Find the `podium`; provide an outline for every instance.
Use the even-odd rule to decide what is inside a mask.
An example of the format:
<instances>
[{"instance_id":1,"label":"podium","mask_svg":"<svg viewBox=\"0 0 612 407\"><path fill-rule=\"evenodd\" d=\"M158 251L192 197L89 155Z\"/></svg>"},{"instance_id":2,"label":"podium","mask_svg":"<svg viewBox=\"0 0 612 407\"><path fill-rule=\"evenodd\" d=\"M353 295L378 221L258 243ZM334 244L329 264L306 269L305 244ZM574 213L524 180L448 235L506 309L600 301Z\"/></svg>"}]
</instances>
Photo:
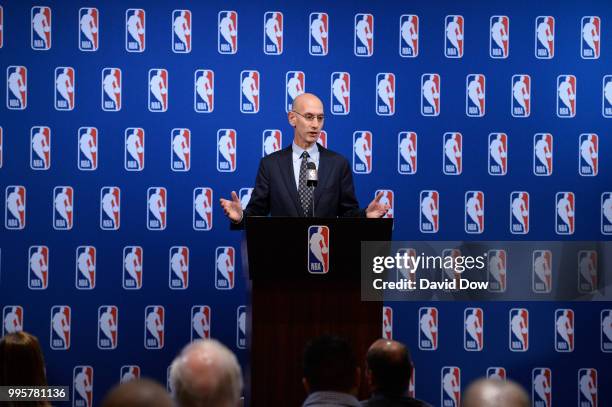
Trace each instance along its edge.
<instances>
[{"instance_id":1,"label":"podium","mask_svg":"<svg viewBox=\"0 0 612 407\"><path fill-rule=\"evenodd\" d=\"M390 241L392 232L392 219L248 217L245 222L246 249L243 253L243 258L250 281L248 318L250 358L250 406L300 406L306 396L302 383L302 357L304 348L308 341L325 333L334 334L347 338L351 343L362 372L361 398L366 396L366 384L364 378L364 359L368 346L382 335L382 302L360 302L360 275L361 241ZM326 246L328 250L310 250L311 243L320 247Z\"/></svg>"}]
</instances>

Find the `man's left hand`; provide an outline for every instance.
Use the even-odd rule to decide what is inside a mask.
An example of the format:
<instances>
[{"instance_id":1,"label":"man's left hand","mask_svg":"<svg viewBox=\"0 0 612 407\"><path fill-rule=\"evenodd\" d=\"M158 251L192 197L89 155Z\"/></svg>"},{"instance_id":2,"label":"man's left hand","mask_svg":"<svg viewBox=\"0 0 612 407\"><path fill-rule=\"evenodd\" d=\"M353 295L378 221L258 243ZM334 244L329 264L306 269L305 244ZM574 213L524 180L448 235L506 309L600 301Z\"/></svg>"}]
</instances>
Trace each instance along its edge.
<instances>
[{"instance_id":1,"label":"man's left hand","mask_svg":"<svg viewBox=\"0 0 612 407\"><path fill-rule=\"evenodd\" d=\"M380 218L384 216L390 208L390 204L381 204L380 201L384 194L383 192L380 192L375 198L368 206L366 209L366 218Z\"/></svg>"}]
</instances>

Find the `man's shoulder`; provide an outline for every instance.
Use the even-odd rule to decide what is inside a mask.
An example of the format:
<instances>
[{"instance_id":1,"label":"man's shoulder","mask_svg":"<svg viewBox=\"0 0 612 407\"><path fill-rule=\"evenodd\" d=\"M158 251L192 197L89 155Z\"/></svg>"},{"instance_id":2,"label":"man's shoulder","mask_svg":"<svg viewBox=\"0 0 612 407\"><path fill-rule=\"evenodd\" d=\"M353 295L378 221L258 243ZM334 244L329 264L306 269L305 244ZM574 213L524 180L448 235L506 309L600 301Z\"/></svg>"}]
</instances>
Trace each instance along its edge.
<instances>
[{"instance_id":1,"label":"man's shoulder","mask_svg":"<svg viewBox=\"0 0 612 407\"><path fill-rule=\"evenodd\" d=\"M287 147L270 154L266 156L261 159L262 164L267 163L274 162L286 156L291 154L292 150L290 145Z\"/></svg>"},{"instance_id":2,"label":"man's shoulder","mask_svg":"<svg viewBox=\"0 0 612 407\"><path fill-rule=\"evenodd\" d=\"M318 145L320 156L325 158L333 162L342 163L348 163L348 160L341 154L323 147L320 145Z\"/></svg>"}]
</instances>

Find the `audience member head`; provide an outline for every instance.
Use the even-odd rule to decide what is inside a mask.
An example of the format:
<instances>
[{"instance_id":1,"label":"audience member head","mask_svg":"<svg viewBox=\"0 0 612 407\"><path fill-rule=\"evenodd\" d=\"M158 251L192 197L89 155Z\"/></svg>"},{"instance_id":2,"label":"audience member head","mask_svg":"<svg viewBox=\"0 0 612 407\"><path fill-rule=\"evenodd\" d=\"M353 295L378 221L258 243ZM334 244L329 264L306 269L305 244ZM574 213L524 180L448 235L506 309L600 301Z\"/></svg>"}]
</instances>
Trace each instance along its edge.
<instances>
[{"instance_id":1,"label":"audience member head","mask_svg":"<svg viewBox=\"0 0 612 407\"><path fill-rule=\"evenodd\" d=\"M522 387L513 381L507 381L496 379L479 379L472 383L465 392L463 398L463 407L528 407L531 405L528 395Z\"/></svg>"},{"instance_id":2,"label":"audience member head","mask_svg":"<svg viewBox=\"0 0 612 407\"><path fill-rule=\"evenodd\" d=\"M106 396L102 403L102 407L173 407L173 402L171 397L161 385L151 380L144 379L127 382L114 387Z\"/></svg>"},{"instance_id":3,"label":"audience member head","mask_svg":"<svg viewBox=\"0 0 612 407\"><path fill-rule=\"evenodd\" d=\"M366 355L367 369L367 376L371 392L380 393L387 397L401 396L407 393L411 375L411 359L407 347L401 343L393 340L379 339L370 346Z\"/></svg>"},{"instance_id":4,"label":"audience member head","mask_svg":"<svg viewBox=\"0 0 612 407\"><path fill-rule=\"evenodd\" d=\"M335 336L324 335L309 342L304 350L303 367L304 372L303 384L307 393L312 393L318 391L334 391L348 393L356 395L359 386L360 372L350 345L346 340Z\"/></svg>"},{"instance_id":5,"label":"audience member head","mask_svg":"<svg viewBox=\"0 0 612 407\"><path fill-rule=\"evenodd\" d=\"M186 346L172 363L170 375L175 400L180 407L234 407L239 405L243 386L241 369L235 356L230 350L216 340L198 340Z\"/></svg>"}]
</instances>

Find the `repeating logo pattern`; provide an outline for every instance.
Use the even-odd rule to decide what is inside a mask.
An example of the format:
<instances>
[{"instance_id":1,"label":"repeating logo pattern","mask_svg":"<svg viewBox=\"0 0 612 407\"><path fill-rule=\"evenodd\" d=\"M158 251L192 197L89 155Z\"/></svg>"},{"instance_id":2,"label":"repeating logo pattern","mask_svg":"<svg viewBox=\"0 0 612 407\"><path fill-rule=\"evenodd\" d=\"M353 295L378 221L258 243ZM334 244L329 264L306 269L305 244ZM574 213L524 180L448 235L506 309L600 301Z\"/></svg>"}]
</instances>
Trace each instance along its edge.
<instances>
[{"instance_id":1,"label":"repeating logo pattern","mask_svg":"<svg viewBox=\"0 0 612 407\"><path fill-rule=\"evenodd\" d=\"M324 56L328 54L329 50L329 17L327 13L321 12L317 12L315 13L311 13L309 17L309 54L315 56Z\"/></svg>"},{"instance_id":2,"label":"repeating logo pattern","mask_svg":"<svg viewBox=\"0 0 612 407\"><path fill-rule=\"evenodd\" d=\"M419 52L419 17L416 15L402 15L400 18L399 54L403 57L414 58L418 56Z\"/></svg>"}]
</instances>

